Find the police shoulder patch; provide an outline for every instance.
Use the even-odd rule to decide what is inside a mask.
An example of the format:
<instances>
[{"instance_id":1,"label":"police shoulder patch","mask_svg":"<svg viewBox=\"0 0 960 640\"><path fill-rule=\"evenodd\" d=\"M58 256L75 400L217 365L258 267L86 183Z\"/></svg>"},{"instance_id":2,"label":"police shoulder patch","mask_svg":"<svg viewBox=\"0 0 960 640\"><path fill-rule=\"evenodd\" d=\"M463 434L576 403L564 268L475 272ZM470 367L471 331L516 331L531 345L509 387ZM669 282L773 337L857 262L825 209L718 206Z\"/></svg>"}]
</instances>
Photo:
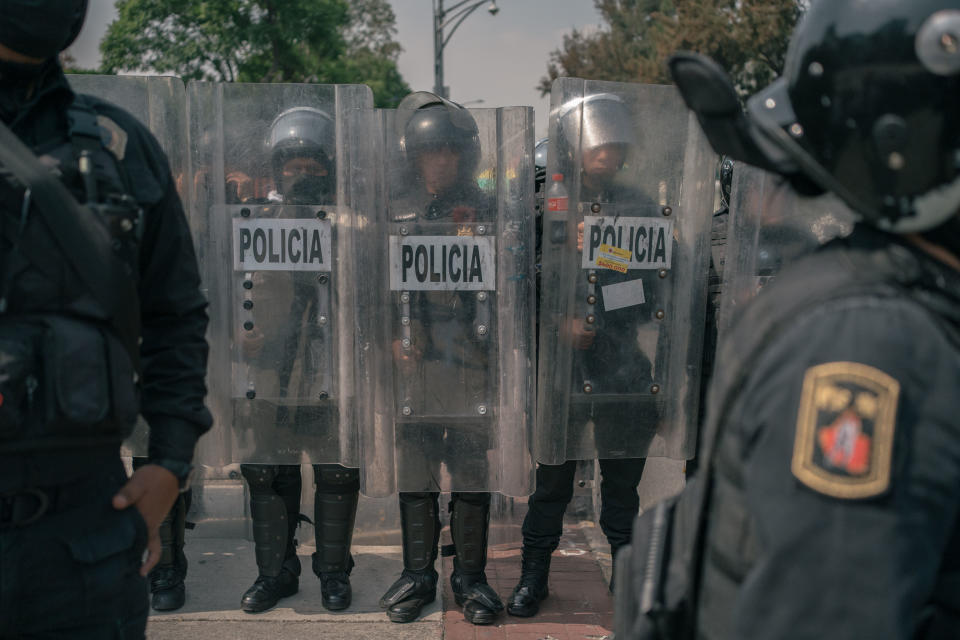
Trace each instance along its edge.
<instances>
[{"instance_id":1,"label":"police shoulder patch","mask_svg":"<svg viewBox=\"0 0 960 640\"><path fill-rule=\"evenodd\" d=\"M876 368L854 362L831 362L807 369L803 383L791 469L794 476L807 486L825 495L843 499L863 499L883 494L890 486L895 423L900 386L897 380Z\"/></svg>"}]
</instances>

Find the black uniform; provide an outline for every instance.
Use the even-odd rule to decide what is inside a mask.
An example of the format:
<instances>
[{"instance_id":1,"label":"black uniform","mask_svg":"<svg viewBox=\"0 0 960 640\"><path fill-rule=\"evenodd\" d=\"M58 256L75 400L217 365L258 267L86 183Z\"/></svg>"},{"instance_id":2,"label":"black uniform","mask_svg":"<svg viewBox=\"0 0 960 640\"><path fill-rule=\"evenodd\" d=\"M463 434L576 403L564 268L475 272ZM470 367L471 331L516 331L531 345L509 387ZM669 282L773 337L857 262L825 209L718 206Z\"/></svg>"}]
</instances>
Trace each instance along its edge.
<instances>
[{"instance_id":1,"label":"black uniform","mask_svg":"<svg viewBox=\"0 0 960 640\"><path fill-rule=\"evenodd\" d=\"M478 332L485 314L496 308L495 292L485 292L483 301L473 291L431 291L396 292L397 310L409 305L404 317L393 315L395 341L394 376L396 397L410 403L395 425L397 455L403 466L402 485L419 490L399 492L404 571L379 601L393 623L416 620L424 606L434 601L438 576L435 567L440 531L439 509L440 467L444 462L455 490L488 475L486 453L494 445L489 416L476 409L499 384L488 367L489 345L498 342L494 331ZM419 92L406 97L397 112L409 115L398 123L406 156L407 182L389 207L391 221L413 227L414 235L435 233L438 225L449 225L445 232L472 235L482 222L494 222L494 203L474 184L474 173L481 154L478 126L466 109L432 94ZM451 584L456 603L463 607L465 618L473 624L491 624L504 606L485 576L491 493L453 491L449 505L452 545L443 551L455 556ZM456 172L430 186L424 173L453 160L430 158L431 167L424 170L422 153L455 153ZM465 452L484 452L471 460Z\"/></svg>"},{"instance_id":2,"label":"black uniform","mask_svg":"<svg viewBox=\"0 0 960 640\"><path fill-rule=\"evenodd\" d=\"M850 236L831 242L781 271L742 312L723 339L710 389L700 471L678 499L660 504L637 520L632 551L621 554L617 610L617 638L861 638L944 639L957 637L960 624L960 435L955 388L960 380L960 207L957 170L956 101L960 54L953 46L960 17L952 0L878 1L836 0L812 5L791 41L784 77L751 99L744 114L729 81L712 62L694 54L679 54L670 61L676 82L718 151L785 176L801 193L832 191L862 217Z\"/></svg>"},{"instance_id":3,"label":"black uniform","mask_svg":"<svg viewBox=\"0 0 960 640\"><path fill-rule=\"evenodd\" d=\"M644 353L637 346L622 339L635 325L650 321L650 304L645 312L629 309L604 312L602 302L597 305L595 336L587 349L575 352L574 393L580 397L584 382L590 379L598 393L628 393L650 385L655 354ZM522 530L525 547L552 552L558 547L566 507L572 499L576 460L569 460L561 465L537 465L535 493L530 496ZM600 525L614 552L630 541L633 520L639 508L637 489L646 462L643 458L599 459L602 479ZM616 439L618 427L629 417L632 421L643 409L628 402L600 403L589 402L576 408L570 417L570 428L584 427L589 420L594 420L594 434L600 449L610 450L601 443L608 437ZM612 187L593 193L582 194L581 200L592 202L634 203L639 207L650 204L650 199L633 189ZM602 285L627 280L626 275L600 269L597 289L602 291ZM647 292L655 291L655 286L644 273Z\"/></svg>"},{"instance_id":4,"label":"black uniform","mask_svg":"<svg viewBox=\"0 0 960 640\"><path fill-rule=\"evenodd\" d=\"M257 370L275 376L280 397L304 397L305 390L331 362L323 344L322 314L317 293L318 282L315 273L295 272L264 272L264 296L256 305L269 311L255 324L266 333L264 346L249 358ZM280 598L296 594L301 570L294 535L303 517L300 513L302 482L300 465L241 464L241 472L249 485L258 579L242 596L241 605L246 612L259 612L274 606ZM294 107L279 114L271 124L269 136L274 182L279 191L270 196L271 201L295 205L325 205L335 200L336 170L335 122L328 113L311 107ZM321 582L322 605L331 611L348 608L353 598L349 578L354 563L350 550L360 487L358 470L335 464L315 464L314 519L316 550L312 558L312 569ZM256 401L243 405L255 415L253 432L250 436L258 446L274 447L287 438L294 446L319 432L330 434L339 417L336 407L324 404L293 406ZM301 174L284 178L284 165L294 159L310 159L323 169L323 175ZM289 301L289 313L276 315L271 294ZM322 445L338 451L340 443L332 435ZM293 370L299 364L299 389L292 388ZM292 320L294 331L283 330ZM257 439L262 428L264 444Z\"/></svg>"},{"instance_id":5,"label":"black uniform","mask_svg":"<svg viewBox=\"0 0 960 640\"><path fill-rule=\"evenodd\" d=\"M134 376L109 319L61 254L35 207L23 211L24 193L0 179L0 271L7 307L0 324L8 325L29 317L52 325L67 321L68 333L47 333L40 346L47 364L38 388L44 391L57 384L57 398L30 395L47 406L57 401L61 416L52 422L30 412L20 431L8 431L0 444L0 490L2 497L0 548L4 577L0 593L0 635L62 631L65 637L113 638L122 629L125 637L142 636L147 614L146 582L137 574L148 534L136 508L115 511L109 501L127 479L119 457L120 440L132 429L137 410L135 398L123 391ZM103 193L128 193L144 212L140 246L122 252L136 278L140 301L142 386L139 410L150 425L149 459L190 463L197 438L209 428L212 420L203 404L207 346L204 338L207 318L190 234L165 156L148 130L120 108L88 97L85 110L123 133L126 139L92 151L98 184ZM81 203L86 199L74 154L77 141L68 128L68 110L75 98L55 60L50 59L37 76L0 80L0 119L38 155L55 159L63 181ZM69 433L53 438L65 419L73 426ZM108 417L97 403L106 392Z\"/></svg>"},{"instance_id":6,"label":"black uniform","mask_svg":"<svg viewBox=\"0 0 960 640\"><path fill-rule=\"evenodd\" d=\"M761 313L794 296L797 289L822 290L819 299L778 330L766 349L742 364L743 382L736 400L724 412L713 463L696 630L701 638L799 638L825 634L842 638L947 637L960 630L960 500L960 433L955 416L955 389L960 381L960 275L896 237L862 228L787 271L765 291L762 303L750 310L720 354L744 351L754 335L768 331ZM883 277L859 275L874 264ZM730 389L729 377L715 383Z\"/></svg>"}]
</instances>

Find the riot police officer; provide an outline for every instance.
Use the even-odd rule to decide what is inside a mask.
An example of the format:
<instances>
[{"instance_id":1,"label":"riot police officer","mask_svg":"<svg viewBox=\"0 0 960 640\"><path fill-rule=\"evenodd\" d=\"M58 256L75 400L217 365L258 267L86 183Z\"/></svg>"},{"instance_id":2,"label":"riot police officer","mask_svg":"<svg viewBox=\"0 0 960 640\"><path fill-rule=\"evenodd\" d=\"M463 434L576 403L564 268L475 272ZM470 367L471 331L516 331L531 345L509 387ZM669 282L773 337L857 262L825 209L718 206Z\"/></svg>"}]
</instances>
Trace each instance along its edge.
<instances>
[{"instance_id":1,"label":"riot police officer","mask_svg":"<svg viewBox=\"0 0 960 640\"><path fill-rule=\"evenodd\" d=\"M581 167L579 201L651 206L651 199L636 189L617 182L617 178L637 144L634 124L622 99L612 93L598 93L572 101L561 107L557 129L557 151L570 167L575 167L574 156L580 153ZM551 555L559 544L564 512L572 497L577 461L573 458L559 465L539 464L536 473L536 491L530 496L523 528L522 573L508 603L508 614L525 617L535 615L548 592L547 582ZM630 387L649 386L652 364L650 356L630 347L626 336L649 318L649 313L627 309L601 314L597 329L571 317L564 327L566 338L574 345L578 388L590 380L605 392L627 391ZM639 507L637 488L646 462L643 458L601 458L601 526L614 554L630 540L631 525ZM569 421L580 428L589 420L593 420L599 449L606 449L603 440L635 417L621 405L605 407L592 407L577 412ZM603 285L625 280L618 272L599 273ZM583 222L578 225L578 250L583 251ZM544 223L544 232L549 234L552 223Z\"/></svg>"},{"instance_id":2,"label":"riot police officer","mask_svg":"<svg viewBox=\"0 0 960 640\"><path fill-rule=\"evenodd\" d=\"M800 193L833 192L860 216L852 233L785 268L742 313L722 343L710 392L703 469L675 506L671 525L668 506L658 508L660 527L642 518L635 532L670 531L669 556L640 565L663 567L664 584L650 581L631 575L632 594L619 613L618 638L807 638L826 634L833 638L953 638L960 627L960 495L960 437L955 390L960 379L960 241L957 110L960 81L960 5L954 0L876 1L837 0L813 4L793 35L783 77L751 99L744 115L729 80L713 62L692 54L677 55L671 62L673 74L717 150L786 177ZM660 554L638 548L634 559L655 558Z\"/></svg>"},{"instance_id":3,"label":"riot police officer","mask_svg":"<svg viewBox=\"0 0 960 640\"><path fill-rule=\"evenodd\" d=\"M0 545L4 578L0 600L0 635L88 638L143 637L148 609L146 574L161 555L157 527L187 482L196 440L212 423L204 404L207 318L190 233L164 154L148 130L123 110L97 98L72 93L56 57L78 34L86 12L86 0L47 2L4 0L0 25L0 158L0 353L0 459ZM132 431L138 412L150 424L149 459L128 480L119 456L120 441Z\"/></svg>"},{"instance_id":4,"label":"riot police officer","mask_svg":"<svg viewBox=\"0 0 960 640\"><path fill-rule=\"evenodd\" d=\"M492 447L490 427L483 417L459 421L453 416L472 403L470 397L488 385L485 344L475 338L473 322L480 304L472 291L409 291L411 341L394 341L394 367L403 378L416 380L420 394L417 406L422 417L397 425L397 455L404 467L403 486L422 487L422 491L401 491L399 495L403 541L403 573L379 601L393 623L415 621L424 606L436 598L438 574L434 567L440 533L438 476L443 462L455 485L460 477L486 477L487 459L470 459L455 452L484 452ZM461 225L459 233L472 234L472 224L493 221L493 202L480 191L473 178L481 153L477 123L465 108L425 92L411 95L398 107L398 113L416 103L402 131L403 167L408 170L407 191L389 204L392 220L412 225L421 222ZM453 491L449 505L454 569L450 581L457 604L463 607L465 618L475 624L491 624L503 607L497 593L488 585L485 573L491 493ZM444 451L452 454L442 460L438 456Z\"/></svg>"},{"instance_id":5,"label":"riot police officer","mask_svg":"<svg viewBox=\"0 0 960 640\"><path fill-rule=\"evenodd\" d=\"M242 598L242 610L252 613L263 611L276 605L279 599L297 593L301 567L296 552L295 532L304 516L300 515L302 482L300 465L243 464L240 469L249 486L258 577ZM325 111L310 107L294 107L278 115L270 127L269 143L275 188L268 196L267 202L295 205L332 205L336 194L335 122ZM352 594L349 577L353 564L350 548L359 494L359 475L357 470L334 464L314 464L315 493L314 512L316 551L313 555L313 571L321 580L322 605L329 610L341 610L350 606ZM300 330L288 334L280 348L279 369L275 372L281 395L286 395L295 365L300 363L302 379L313 378L324 363L316 362L311 344L319 327L315 275L309 272L290 272L293 289L289 318L306 319ZM264 410L264 428L271 419L278 429L307 430L335 419L333 410L325 406L290 406L280 403L273 414ZM265 349L262 343L271 338L258 329L256 334L246 333L251 358L263 353L277 353L278 349ZM272 405L258 404L259 410Z\"/></svg>"}]
</instances>

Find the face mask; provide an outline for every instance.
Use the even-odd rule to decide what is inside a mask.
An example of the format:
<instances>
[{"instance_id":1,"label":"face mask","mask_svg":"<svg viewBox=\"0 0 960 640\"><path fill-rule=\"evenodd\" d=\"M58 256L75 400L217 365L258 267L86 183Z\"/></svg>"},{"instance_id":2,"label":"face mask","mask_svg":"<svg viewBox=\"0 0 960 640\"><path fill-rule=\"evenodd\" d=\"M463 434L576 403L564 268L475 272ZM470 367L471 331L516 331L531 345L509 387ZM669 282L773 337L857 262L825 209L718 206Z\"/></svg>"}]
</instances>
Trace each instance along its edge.
<instances>
[{"instance_id":1,"label":"face mask","mask_svg":"<svg viewBox=\"0 0 960 640\"><path fill-rule=\"evenodd\" d=\"M331 185L331 181L329 176L318 176L304 175L297 178L293 184L284 195L284 201L293 204L324 204L330 199Z\"/></svg>"}]
</instances>

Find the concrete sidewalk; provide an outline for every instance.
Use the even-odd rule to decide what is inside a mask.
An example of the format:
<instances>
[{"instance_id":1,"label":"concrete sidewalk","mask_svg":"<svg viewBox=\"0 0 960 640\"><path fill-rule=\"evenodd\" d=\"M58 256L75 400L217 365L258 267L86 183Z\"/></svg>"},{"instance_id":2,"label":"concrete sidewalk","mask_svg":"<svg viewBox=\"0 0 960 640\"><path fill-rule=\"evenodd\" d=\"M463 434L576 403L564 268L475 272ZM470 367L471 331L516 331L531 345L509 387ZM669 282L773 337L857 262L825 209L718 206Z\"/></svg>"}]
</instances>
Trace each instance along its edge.
<instances>
[{"instance_id":1,"label":"concrete sidewalk","mask_svg":"<svg viewBox=\"0 0 960 640\"><path fill-rule=\"evenodd\" d=\"M417 639L598 640L611 637L613 606L603 571L609 571L609 554L598 539L596 552L589 541L598 537L592 522L570 522L566 526L561 546L554 555L550 581L550 595L536 618L524 619L503 615L495 626L476 627L465 621L454 601L448 582L453 559L442 559L443 596L425 610L421 620L403 625L390 623L378 605L379 596L399 576L402 566L399 546L355 546L356 566L352 574L353 604L347 612L331 613L321 607L320 586L310 569L311 545L302 545L299 550L303 568L298 595L282 600L278 607L260 614L246 614L239 610L239 598L256 576L252 542L242 539L207 538L188 536L186 551L190 562L186 605L177 612L152 614L147 635L150 640L203 640L277 638L294 640L323 637L351 640L369 638L407 640ZM490 583L505 601L518 580L520 568L519 543L492 546L487 570ZM445 529L444 542L450 538Z\"/></svg>"}]
</instances>

